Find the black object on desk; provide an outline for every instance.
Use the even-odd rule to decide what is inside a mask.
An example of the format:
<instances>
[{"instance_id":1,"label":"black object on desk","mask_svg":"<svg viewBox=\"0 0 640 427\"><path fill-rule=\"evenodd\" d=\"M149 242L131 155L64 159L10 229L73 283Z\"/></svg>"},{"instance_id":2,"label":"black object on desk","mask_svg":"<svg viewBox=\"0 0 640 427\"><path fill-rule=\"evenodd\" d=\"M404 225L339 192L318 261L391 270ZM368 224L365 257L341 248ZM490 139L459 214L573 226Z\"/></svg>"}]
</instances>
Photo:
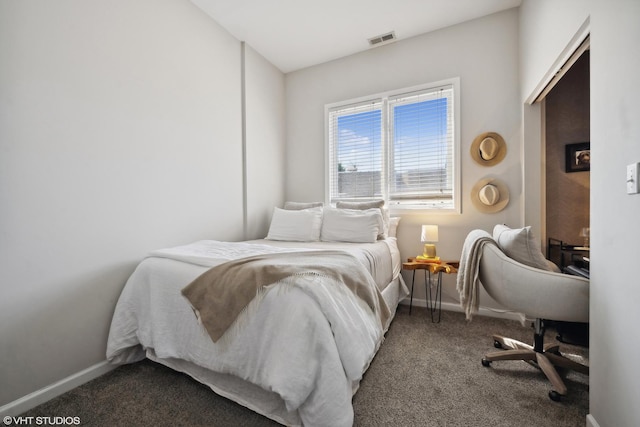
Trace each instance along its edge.
<instances>
[{"instance_id":1,"label":"black object on desk","mask_svg":"<svg viewBox=\"0 0 640 427\"><path fill-rule=\"evenodd\" d=\"M589 279L590 277L590 273L588 269L574 265L570 265L565 267L564 266L563 272L569 274L577 276L580 276Z\"/></svg>"},{"instance_id":2,"label":"black object on desk","mask_svg":"<svg viewBox=\"0 0 640 427\"><path fill-rule=\"evenodd\" d=\"M583 259L589 256L590 247L588 247L569 244L560 240L552 238L548 238L547 255L547 259L555 263L560 269L564 271L564 268L570 265L577 265L588 270L588 262L583 264Z\"/></svg>"}]
</instances>

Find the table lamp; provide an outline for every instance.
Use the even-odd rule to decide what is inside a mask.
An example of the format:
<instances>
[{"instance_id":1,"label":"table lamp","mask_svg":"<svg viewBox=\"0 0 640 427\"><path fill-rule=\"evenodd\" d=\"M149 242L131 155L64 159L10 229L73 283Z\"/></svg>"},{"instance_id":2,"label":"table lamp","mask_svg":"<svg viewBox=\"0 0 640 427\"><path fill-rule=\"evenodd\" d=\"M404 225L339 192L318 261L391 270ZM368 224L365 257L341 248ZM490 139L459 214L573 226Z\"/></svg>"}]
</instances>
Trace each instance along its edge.
<instances>
[{"instance_id":1,"label":"table lamp","mask_svg":"<svg viewBox=\"0 0 640 427\"><path fill-rule=\"evenodd\" d=\"M585 227L583 228L582 228L579 234L579 236L583 238L583 246L587 248L589 247L590 227Z\"/></svg>"},{"instance_id":2,"label":"table lamp","mask_svg":"<svg viewBox=\"0 0 640 427\"><path fill-rule=\"evenodd\" d=\"M438 225L422 225L421 234L421 240L424 244L423 254L417 257L418 259L423 260L439 260L439 257L436 256L436 247L434 243L438 241Z\"/></svg>"}]
</instances>

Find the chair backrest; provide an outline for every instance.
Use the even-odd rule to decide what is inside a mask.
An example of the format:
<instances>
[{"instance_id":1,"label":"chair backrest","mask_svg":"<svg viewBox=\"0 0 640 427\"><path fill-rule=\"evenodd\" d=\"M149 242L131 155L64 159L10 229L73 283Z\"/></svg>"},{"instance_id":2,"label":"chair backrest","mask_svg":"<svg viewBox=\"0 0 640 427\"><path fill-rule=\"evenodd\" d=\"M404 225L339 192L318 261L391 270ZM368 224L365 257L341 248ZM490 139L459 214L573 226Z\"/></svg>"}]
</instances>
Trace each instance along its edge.
<instances>
[{"instance_id":1,"label":"chair backrest","mask_svg":"<svg viewBox=\"0 0 640 427\"><path fill-rule=\"evenodd\" d=\"M589 322L589 280L585 278L542 270L527 266L516 261L504 254L497 245L491 244L484 245L479 268L479 277L484 289L496 301L508 309L523 313L527 318L540 318L550 320L577 322Z\"/></svg>"}]
</instances>

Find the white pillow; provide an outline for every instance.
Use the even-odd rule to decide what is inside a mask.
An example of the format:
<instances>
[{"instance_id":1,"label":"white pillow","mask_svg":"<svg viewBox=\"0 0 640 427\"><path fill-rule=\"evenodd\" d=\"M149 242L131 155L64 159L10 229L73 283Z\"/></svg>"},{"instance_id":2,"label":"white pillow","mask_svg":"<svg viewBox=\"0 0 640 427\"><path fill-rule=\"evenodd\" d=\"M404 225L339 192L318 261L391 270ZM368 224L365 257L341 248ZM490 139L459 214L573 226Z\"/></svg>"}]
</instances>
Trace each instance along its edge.
<instances>
[{"instance_id":1,"label":"white pillow","mask_svg":"<svg viewBox=\"0 0 640 427\"><path fill-rule=\"evenodd\" d=\"M325 206L323 216L321 236L321 241L340 242L363 243L372 243L377 241L378 235L383 226L380 209L357 210L347 209L338 209Z\"/></svg>"},{"instance_id":2,"label":"white pillow","mask_svg":"<svg viewBox=\"0 0 640 427\"><path fill-rule=\"evenodd\" d=\"M375 208L382 208L384 205L384 200L380 199L380 200L367 201L359 202L339 201L336 203L336 207L342 209L348 209L365 210Z\"/></svg>"},{"instance_id":3,"label":"white pillow","mask_svg":"<svg viewBox=\"0 0 640 427\"><path fill-rule=\"evenodd\" d=\"M358 202L338 201L336 204L336 208L341 209L366 210L375 208L379 208L381 212L383 221L383 226L380 230L378 237L378 239L383 239L387 237L388 233L390 218L389 210L384 206L384 200L380 199L371 201Z\"/></svg>"},{"instance_id":4,"label":"white pillow","mask_svg":"<svg viewBox=\"0 0 640 427\"><path fill-rule=\"evenodd\" d=\"M285 201L284 209L289 210L299 210L319 207L323 207L324 203L322 202L301 202L287 201L286 203Z\"/></svg>"},{"instance_id":5,"label":"white pillow","mask_svg":"<svg viewBox=\"0 0 640 427\"><path fill-rule=\"evenodd\" d=\"M396 237L397 235L397 228L399 223L401 219L401 217L390 217L389 222L388 232L387 233L388 237Z\"/></svg>"},{"instance_id":6,"label":"white pillow","mask_svg":"<svg viewBox=\"0 0 640 427\"><path fill-rule=\"evenodd\" d=\"M293 241L318 241L320 238L323 211L321 207L301 210L289 210L281 209L276 207L274 210L268 234L266 240Z\"/></svg>"},{"instance_id":7,"label":"white pillow","mask_svg":"<svg viewBox=\"0 0 640 427\"><path fill-rule=\"evenodd\" d=\"M541 252L540 246L537 240L531 231L531 227L529 226L523 228L513 229L501 224L494 226L493 234L493 238L505 254L511 258L521 263L532 267L549 271L554 270Z\"/></svg>"}]
</instances>

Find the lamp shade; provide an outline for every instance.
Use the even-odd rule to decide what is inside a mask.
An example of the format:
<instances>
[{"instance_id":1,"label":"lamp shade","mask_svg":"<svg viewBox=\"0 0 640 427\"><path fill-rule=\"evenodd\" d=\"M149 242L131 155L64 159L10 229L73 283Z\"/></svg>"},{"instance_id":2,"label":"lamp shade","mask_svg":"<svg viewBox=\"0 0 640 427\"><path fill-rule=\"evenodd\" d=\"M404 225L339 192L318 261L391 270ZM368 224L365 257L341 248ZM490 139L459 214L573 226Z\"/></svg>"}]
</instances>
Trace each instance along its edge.
<instances>
[{"instance_id":1,"label":"lamp shade","mask_svg":"<svg viewBox=\"0 0 640 427\"><path fill-rule=\"evenodd\" d=\"M436 225L422 225L421 240L423 242L438 242L438 226Z\"/></svg>"}]
</instances>

